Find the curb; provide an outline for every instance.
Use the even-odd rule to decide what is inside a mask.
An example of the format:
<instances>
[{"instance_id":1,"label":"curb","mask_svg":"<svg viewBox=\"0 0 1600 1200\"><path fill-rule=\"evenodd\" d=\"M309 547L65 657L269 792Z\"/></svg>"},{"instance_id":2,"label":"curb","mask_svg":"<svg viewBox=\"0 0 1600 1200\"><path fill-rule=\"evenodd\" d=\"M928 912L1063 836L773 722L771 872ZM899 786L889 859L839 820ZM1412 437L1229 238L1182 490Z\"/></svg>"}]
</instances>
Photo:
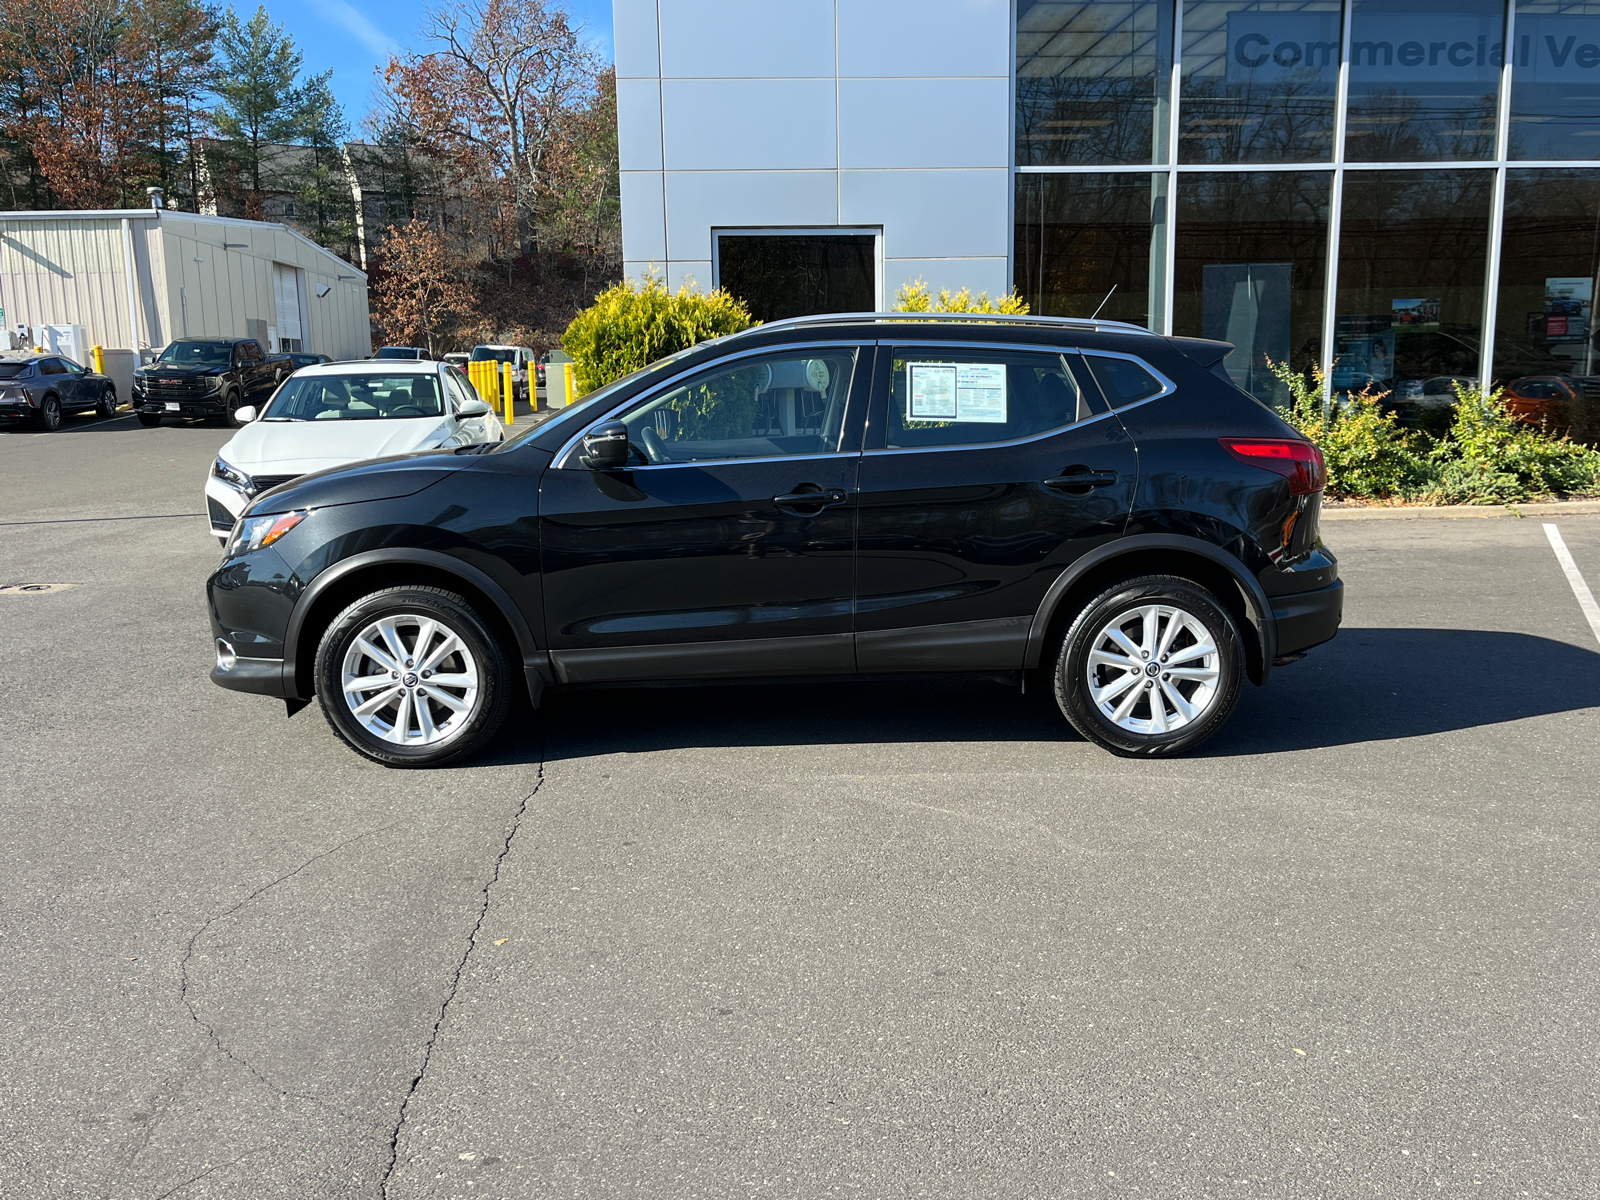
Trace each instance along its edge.
<instances>
[{"instance_id":1,"label":"curb","mask_svg":"<svg viewBox=\"0 0 1600 1200\"><path fill-rule=\"evenodd\" d=\"M1485 505L1362 507L1322 508L1320 521L1377 519L1387 520L1530 518L1544 516L1600 514L1600 500L1534 502L1515 505Z\"/></svg>"}]
</instances>

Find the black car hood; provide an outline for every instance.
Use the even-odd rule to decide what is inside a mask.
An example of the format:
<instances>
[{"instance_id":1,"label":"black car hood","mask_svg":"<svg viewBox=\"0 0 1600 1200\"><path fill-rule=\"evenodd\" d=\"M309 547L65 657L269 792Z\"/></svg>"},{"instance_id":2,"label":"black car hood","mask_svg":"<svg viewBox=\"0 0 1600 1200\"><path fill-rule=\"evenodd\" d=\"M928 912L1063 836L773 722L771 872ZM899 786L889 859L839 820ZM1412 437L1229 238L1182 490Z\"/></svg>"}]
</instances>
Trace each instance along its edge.
<instances>
[{"instance_id":1,"label":"black car hood","mask_svg":"<svg viewBox=\"0 0 1600 1200\"><path fill-rule=\"evenodd\" d=\"M227 365L179 364L165 364L157 363L141 367L137 373L144 377L186 377L218 373L228 370Z\"/></svg>"},{"instance_id":2,"label":"black car hood","mask_svg":"<svg viewBox=\"0 0 1600 1200\"><path fill-rule=\"evenodd\" d=\"M418 493L465 466L471 458L451 448L420 451L383 459L370 460L304 475L259 496L245 510L245 515L268 515L306 508L314 508L404 497Z\"/></svg>"}]
</instances>

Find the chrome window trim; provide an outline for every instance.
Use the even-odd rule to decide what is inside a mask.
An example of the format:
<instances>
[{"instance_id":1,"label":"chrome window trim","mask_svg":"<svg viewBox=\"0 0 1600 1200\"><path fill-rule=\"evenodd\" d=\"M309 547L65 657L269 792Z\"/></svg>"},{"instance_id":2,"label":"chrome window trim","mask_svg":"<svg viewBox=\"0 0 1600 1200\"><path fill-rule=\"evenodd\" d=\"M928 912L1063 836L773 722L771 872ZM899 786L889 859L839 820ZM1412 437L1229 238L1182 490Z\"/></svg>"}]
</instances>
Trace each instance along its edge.
<instances>
[{"instance_id":1,"label":"chrome window trim","mask_svg":"<svg viewBox=\"0 0 1600 1200\"><path fill-rule=\"evenodd\" d=\"M928 341L915 344L965 350L1004 350L1040 353L1055 353L1058 357L1070 353L1128 360L1147 371L1162 384L1162 390L1155 394L1090 417L1025 437L996 442L962 443L948 446L902 447L865 450L863 455L882 455L988 449L1020 446L1058 435L1069 430L1082 428L1111 416L1128 411L1175 393L1178 389L1171 380L1141 357L1129 353L1096 349L1072 348L1053 348L1040 345ZM901 348L908 343L879 340L878 347ZM1101 398L1111 403L1102 390ZM1100 390L1098 380L1094 380L1096 389Z\"/></svg>"},{"instance_id":2,"label":"chrome window trim","mask_svg":"<svg viewBox=\"0 0 1600 1200\"><path fill-rule=\"evenodd\" d=\"M593 420L565 443L552 461L551 470L588 469L571 465L568 460L586 434L598 424L614 419L618 413L657 397L662 389L676 385L679 381L745 358L788 351L847 347L856 350L874 344L868 339L838 339L836 340L797 342L759 347L722 356L711 363L703 363L668 376L645 392L626 399ZM759 456L741 459L707 459L704 463L723 462L777 461L781 459L851 455L855 452L834 451L812 456ZM859 368L859 359L852 369L851 388L856 387L856 372ZM675 463L671 464L648 464L652 466L674 466L703 465L699 463ZM635 466L627 469L636 470L643 467Z\"/></svg>"}]
</instances>

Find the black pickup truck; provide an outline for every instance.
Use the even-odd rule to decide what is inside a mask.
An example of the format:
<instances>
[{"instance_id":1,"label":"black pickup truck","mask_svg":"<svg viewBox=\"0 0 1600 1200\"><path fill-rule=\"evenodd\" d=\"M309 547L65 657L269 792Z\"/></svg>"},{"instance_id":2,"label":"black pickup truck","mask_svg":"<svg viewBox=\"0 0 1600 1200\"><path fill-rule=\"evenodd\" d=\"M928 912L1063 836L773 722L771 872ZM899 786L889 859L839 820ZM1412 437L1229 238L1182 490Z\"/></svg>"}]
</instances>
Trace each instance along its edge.
<instances>
[{"instance_id":1,"label":"black pickup truck","mask_svg":"<svg viewBox=\"0 0 1600 1200\"><path fill-rule=\"evenodd\" d=\"M220 424L239 426L236 414L241 407L262 405L296 368L288 355L266 355L257 339L209 339L185 338L170 343L152 364L137 369L133 380L133 403L141 425L157 426L164 417L205 418Z\"/></svg>"}]
</instances>

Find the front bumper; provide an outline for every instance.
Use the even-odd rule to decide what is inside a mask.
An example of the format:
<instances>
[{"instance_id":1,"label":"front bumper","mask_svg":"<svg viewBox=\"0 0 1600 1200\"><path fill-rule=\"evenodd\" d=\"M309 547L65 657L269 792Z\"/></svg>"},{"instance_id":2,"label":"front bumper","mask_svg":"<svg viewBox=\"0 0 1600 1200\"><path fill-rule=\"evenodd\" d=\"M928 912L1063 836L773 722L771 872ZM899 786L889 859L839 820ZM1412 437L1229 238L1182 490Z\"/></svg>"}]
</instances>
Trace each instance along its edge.
<instances>
[{"instance_id":1,"label":"front bumper","mask_svg":"<svg viewBox=\"0 0 1600 1200\"><path fill-rule=\"evenodd\" d=\"M211 533L221 541L225 542L238 518L250 500L208 473L204 491Z\"/></svg>"},{"instance_id":2,"label":"front bumper","mask_svg":"<svg viewBox=\"0 0 1600 1200\"><path fill-rule=\"evenodd\" d=\"M1330 640L1336 635L1342 619L1344 585L1340 579L1330 585L1313 591L1271 598L1271 603L1276 629L1276 649L1279 656L1301 652Z\"/></svg>"},{"instance_id":3,"label":"front bumper","mask_svg":"<svg viewBox=\"0 0 1600 1200\"><path fill-rule=\"evenodd\" d=\"M222 393L167 399L158 399L142 394L135 394L134 409L140 413L177 418L198 418L219 416L227 413Z\"/></svg>"},{"instance_id":4,"label":"front bumper","mask_svg":"<svg viewBox=\"0 0 1600 1200\"><path fill-rule=\"evenodd\" d=\"M211 682L223 688L243 693L280 698L289 698L284 679L284 662L280 659L256 659L239 657L235 659L231 667L224 667L219 661L210 674Z\"/></svg>"}]
</instances>

